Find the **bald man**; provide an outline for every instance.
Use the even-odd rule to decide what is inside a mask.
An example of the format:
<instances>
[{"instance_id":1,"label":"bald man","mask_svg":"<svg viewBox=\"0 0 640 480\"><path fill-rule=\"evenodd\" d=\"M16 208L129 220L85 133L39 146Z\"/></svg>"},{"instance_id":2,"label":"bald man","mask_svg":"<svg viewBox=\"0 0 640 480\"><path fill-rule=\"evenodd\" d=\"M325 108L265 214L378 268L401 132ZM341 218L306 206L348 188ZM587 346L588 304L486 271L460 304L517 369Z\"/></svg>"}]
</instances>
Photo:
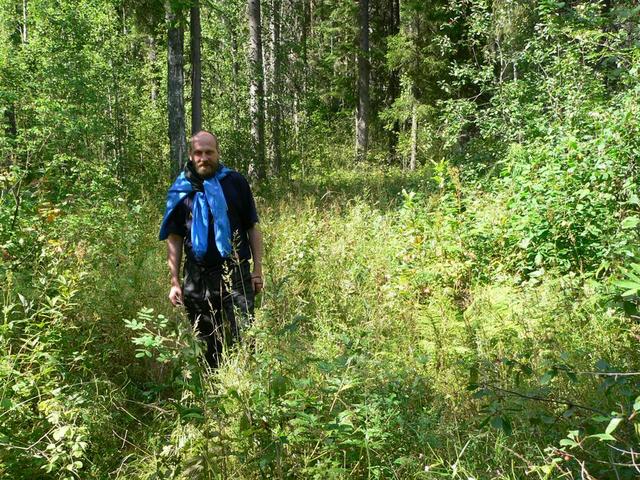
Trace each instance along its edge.
<instances>
[{"instance_id":1,"label":"bald man","mask_svg":"<svg viewBox=\"0 0 640 480\"><path fill-rule=\"evenodd\" d=\"M171 284L169 299L174 306L183 305L200 338L207 343L205 358L213 369L219 365L223 348L239 340L242 327L248 325L253 315L254 295L263 289L262 262L262 241L254 199L248 182L242 175L221 164L217 138L211 132L201 131L191 137L189 152L189 161L170 189L167 198L167 205L160 232L160 240L167 240L169 269L171 274ZM180 267L183 251L185 255L184 280L180 282Z\"/></svg>"}]
</instances>

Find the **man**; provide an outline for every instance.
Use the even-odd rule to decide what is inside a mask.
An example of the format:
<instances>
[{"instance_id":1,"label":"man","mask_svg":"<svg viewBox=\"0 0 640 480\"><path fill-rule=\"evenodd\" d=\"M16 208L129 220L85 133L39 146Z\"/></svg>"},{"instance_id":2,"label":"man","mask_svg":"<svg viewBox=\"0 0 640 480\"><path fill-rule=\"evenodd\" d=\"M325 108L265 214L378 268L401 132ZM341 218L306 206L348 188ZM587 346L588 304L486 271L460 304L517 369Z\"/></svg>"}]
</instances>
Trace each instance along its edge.
<instances>
[{"instance_id":1,"label":"man","mask_svg":"<svg viewBox=\"0 0 640 480\"><path fill-rule=\"evenodd\" d=\"M247 180L240 174L219 163L220 154L217 138L209 132L201 131L190 138L189 161L170 189L167 198L167 206L160 231L160 240L167 240L169 269L172 277L169 298L174 307L183 303L199 337L207 343L205 358L213 369L218 366L223 347L239 340L241 325L248 322L253 314L254 295L263 289L262 264L262 239L254 200ZM181 287L179 274L183 248L185 253L184 281ZM251 259L253 264L253 271L248 267ZM225 319L229 325L225 329Z\"/></svg>"}]
</instances>

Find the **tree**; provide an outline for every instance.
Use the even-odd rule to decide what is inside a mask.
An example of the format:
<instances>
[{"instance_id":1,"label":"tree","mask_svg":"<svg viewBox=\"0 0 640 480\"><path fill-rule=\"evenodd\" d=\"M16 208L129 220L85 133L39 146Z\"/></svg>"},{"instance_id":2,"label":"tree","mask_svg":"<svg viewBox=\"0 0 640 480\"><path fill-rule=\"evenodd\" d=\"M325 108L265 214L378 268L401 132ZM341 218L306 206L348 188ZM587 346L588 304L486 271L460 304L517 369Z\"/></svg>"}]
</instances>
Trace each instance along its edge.
<instances>
[{"instance_id":1,"label":"tree","mask_svg":"<svg viewBox=\"0 0 640 480\"><path fill-rule=\"evenodd\" d=\"M171 165L173 173L177 174L182 168L186 162L187 156L187 149L185 131L184 86L183 56L184 44L184 33L179 14L168 0L165 5L168 28L167 46L168 86L168 111L170 150Z\"/></svg>"},{"instance_id":2,"label":"tree","mask_svg":"<svg viewBox=\"0 0 640 480\"><path fill-rule=\"evenodd\" d=\"M9 36L10 40L9 44L11 45L7 54L7 58L2 62L6 65L2 68L10 69L12 62L11 57L17 54L28 42L28 30L27 23L28 19L27 6L27 1L23 0L22 5L21 20L17 22ZM15 140L18 134L16 115L16 106L10 94L6 100L6 106L4 110L4 119L6 123L5 128L5 133L8 139Z\"/></svg>"},{"instance_id":3,"label":"tree","mask_svg":"<svg viewBox=\"0 0 640 480\"><path fill-rule=\"evenodd\" d=\"M199 1L195 0L190 12L191 21L190 24L190 37L191 41L190 45L191 61L191 74L192 104L191 106L192 120L191 130L193 135L202 129L202 94L201 71L201 34L200 11Z\"/></svg>"},{"instance_id":4,"label":"tree","mask_svg":"<svg viewBox=\"0 0 640 480\"><path fill-rule=\"evenodd\" d=\"M249 51L250 75L250 102L251 134L253 146L254 157L249 164L249 176L261 179L265 177L265 159L264 136L265 124L264 101L264 73L262 57L261 20L260 0L248 0L248 9L249 31L250 38Z\"/></svg>"},{"instance_id":5,"label":"tree","mask_svg":"<svg viewBox=\"0 0 640 480\"><path fill-rule=\"evenodd\" d=\"M359 48L357 56L358 60L358 102L356 120L356 159L361 160L366 159L368 144L368 129L370 102L369 97L369 75L370 71L369 64L369 0L359 0L359 10L358 14L359 32Z\"/></svg>"},{"instance_id":6,"label":"tree","mask_svg":"<svg viewBox=\"0 0 640 480\"><path fill-rule=\"evenodd\" d=\"M389 82L389 87L387 93L387 106L392 105L400 95L400 73L399 68L392 68L390 73ZM389 21L390 25L390 35L394 36L400 34L400 0L391 0L391 13ZM392 126L389 130L388 143L388 153L391 158L395 157L400 127L400 122L396 119L392 122Z\"/></svg>"},{"instance_id":7,"label":"tree","mask_svg":"<svg viewBox=\"0 0 640 480\"><path fill-rule=\"evenodd\" d=\"M280 49L281 4L281 0L272 0L271 5L270 28L269 95L269 122L271 129L271 165L274 175L279 173L281 162L280 135L282 121L280 97L282 92Z\"/></svg>"}]
</instances>

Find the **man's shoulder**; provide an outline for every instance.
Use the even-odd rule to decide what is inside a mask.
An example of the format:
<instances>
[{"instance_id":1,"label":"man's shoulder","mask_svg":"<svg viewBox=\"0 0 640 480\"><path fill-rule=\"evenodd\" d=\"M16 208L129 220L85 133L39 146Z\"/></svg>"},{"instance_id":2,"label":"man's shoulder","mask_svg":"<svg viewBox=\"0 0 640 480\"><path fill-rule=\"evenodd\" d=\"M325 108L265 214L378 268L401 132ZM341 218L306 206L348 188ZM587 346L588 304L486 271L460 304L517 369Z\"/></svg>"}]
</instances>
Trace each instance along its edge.
<instances>
[{"instance_id":1,"label":"man's shoulder","mask_svg":"<svg viewBox=\"0 0 640 480\"><path fill-rule=\"evenodd\" d=\"M242 180L246 181L246 177L242 174L236 170L231 168L227 167L228 171L226 176L224 177L236 180Z\"/></svg>"},{"instance_id":2,"label":"man's shoulder","mask_svg":"<svg viewBox=\"0 0 640 480\"><path fill-rule=\"evenodd\" d=\"M223 178L222 183L226 183L231 184L238 187L248 185L248 181L244 175L237 171L229 168L229 171L225 177Z\"/></svg>"}]
</instances>

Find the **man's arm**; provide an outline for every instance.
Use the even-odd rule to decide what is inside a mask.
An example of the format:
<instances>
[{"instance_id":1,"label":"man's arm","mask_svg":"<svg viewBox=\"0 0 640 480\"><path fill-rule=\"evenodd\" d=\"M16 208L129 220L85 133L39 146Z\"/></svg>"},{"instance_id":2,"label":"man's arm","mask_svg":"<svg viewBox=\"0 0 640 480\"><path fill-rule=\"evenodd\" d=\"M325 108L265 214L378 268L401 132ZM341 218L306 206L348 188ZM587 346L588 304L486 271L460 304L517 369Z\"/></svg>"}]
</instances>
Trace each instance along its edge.
<instances>
[{"instance_id":1,"label":"man's arm","mask_svg":"<svg viewBox=\"0 0 640 480\"><path fill-rule=\"evenodd\" d=\"M171 303L175 306L183 303L180 279L180 269L183 247L183 237L173 233L168 235L167 244L167 261L171 276L171 287L169 297Z\"/></svg>"},{"instance_id":2,"label":"man's arm","mask_svg":"<svg viewBox=\"0 0 640 480\"><path fill-rule=\"evenodd\" d=\"M248 230L248 238L253 261L253 271L251 275L251 282L255 293L259 293L263 288L262 264L263 248L262 234L257 223Z\"/></svg>"}]
</instances>

